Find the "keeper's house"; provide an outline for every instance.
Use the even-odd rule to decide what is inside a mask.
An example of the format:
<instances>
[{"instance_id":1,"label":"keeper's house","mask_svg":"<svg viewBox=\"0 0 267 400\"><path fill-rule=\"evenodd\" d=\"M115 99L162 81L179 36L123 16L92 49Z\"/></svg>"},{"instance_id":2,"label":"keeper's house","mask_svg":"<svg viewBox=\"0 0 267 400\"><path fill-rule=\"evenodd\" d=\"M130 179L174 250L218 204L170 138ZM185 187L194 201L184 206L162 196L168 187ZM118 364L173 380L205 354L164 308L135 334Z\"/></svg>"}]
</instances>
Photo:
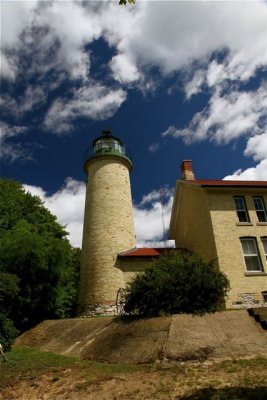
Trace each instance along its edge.
<instances>
[{"instance_id":1,"label":"keeper's house","mask_svg":"<svg viewBox=\"0 0 267 400\"><path fill-rule=\"evenodd\" d=\"M259 306L263 305L267 306L267 215L266 211L267 199L267 181L241 181L219 180L197 180L194 175L191 161L183 161L181 167L183 178L177 181L170 225L170 239L175 239L175 248L186 248L199 251L209 259L214 259L219 269L227 275L231 288L225 303L228 308Z\"/></svg>"}]
</instances>

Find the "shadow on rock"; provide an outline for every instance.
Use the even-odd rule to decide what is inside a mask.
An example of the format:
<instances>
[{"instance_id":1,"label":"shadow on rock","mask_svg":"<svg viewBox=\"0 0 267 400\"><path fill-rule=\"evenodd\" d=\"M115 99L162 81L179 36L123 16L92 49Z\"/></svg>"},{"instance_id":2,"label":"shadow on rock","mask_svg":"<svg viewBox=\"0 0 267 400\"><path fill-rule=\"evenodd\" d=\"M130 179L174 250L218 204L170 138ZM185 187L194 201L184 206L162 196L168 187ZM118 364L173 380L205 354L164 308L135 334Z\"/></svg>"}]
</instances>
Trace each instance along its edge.
<instances>
[{"instance_id":1,"label":"shadow on rock","mask_svg":"<svg viewBox=\"0 0 267 400\"><path fill-rule=\"evenodd\" d=\"M194 393L190 395L181 397L177 397L176 400L267 400L267 386L262 387L251 388L247 387L235 387L219 389L211 388L207 388L199 390Z\"/></svg>"}]
</instances>

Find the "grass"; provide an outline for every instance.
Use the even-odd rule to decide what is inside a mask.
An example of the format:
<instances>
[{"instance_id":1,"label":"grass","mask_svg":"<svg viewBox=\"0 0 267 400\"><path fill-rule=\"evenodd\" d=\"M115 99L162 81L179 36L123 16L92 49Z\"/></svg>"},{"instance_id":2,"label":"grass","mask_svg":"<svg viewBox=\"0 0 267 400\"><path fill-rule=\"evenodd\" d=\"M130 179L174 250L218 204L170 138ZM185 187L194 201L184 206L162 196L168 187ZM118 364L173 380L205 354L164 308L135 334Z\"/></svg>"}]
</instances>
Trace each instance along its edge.
<instances>
[{"instance_id":1,"label":"grass","mask_svg":"<svg viewBox=\"0 0 267 400\"><path fill-rule=\"evenodd\" d=\"M73 368L88 373L93 377L92 381L97 378L110 376L118 374L125 374L146 369L149 367L141 365L108 364L86 360L82 360L74 357L66 356L49 352L42 352L36 349L30 348L15 348L10 352L6 354L6 363L0 362L0 366L2 374L0 376L0 387L8 385L10 382L14 383L14 380L29 379L47 371L54 373L57 373L63 369Z\"/></svg>"},{"instance_id":2,"label":"grass","mask_svg":"<svg viewBox=\"0 0 267 400\"><path fill-rule=\"evenodd\" d=\"M225 361L208 365L204 363L181 363L171 366L158 364L142 365L107 364L60 355L49 352L42 352L35 349L15 348L10 352L6 354L7 362L2 364L0 358L0 388L5 391L6 398L16 398L9 395L15 392L20 383L32 390L39 387L43 379L49 379L49 389L57 386L66 387L65 399L70 398L73 391L84 399L89 392L94 395L100 400L103 394L102 390L109 390L110 385L114 384L116 388L109 393L112 400L124 398L134 400L138 399L213 400L267 400L267 359L263 357ZM122 387L123 397L115 391ZM47 380L43 386L47 387ZM49 398L54 398L52 393Z\"/></svg>"}]
</instances>

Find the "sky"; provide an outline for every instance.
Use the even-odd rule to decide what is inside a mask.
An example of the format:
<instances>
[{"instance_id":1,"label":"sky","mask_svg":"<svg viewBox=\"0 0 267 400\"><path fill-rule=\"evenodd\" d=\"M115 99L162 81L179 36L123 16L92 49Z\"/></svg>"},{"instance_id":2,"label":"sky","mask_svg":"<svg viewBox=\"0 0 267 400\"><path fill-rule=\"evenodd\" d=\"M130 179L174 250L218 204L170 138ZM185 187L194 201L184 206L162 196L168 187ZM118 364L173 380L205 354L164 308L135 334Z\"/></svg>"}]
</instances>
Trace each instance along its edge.
<instances>
[{"instance_id":1,"label":"sky","mask_svg":"<svg viewBox=\"0 0 267 400\"><path fill-rule=\"evenodd\" d=\"M114 135L120 137L132 153L133 163L131 182L137 241L138 246L163 246L167 235L175 184L180 177L180 165L183 159L192 159L196 179L211 179L267 180L267 1L136 1L135 5L120 6L118 1L23 1L1 0L1 177L19 180L28 191L41 197L45 205L69 231L69 238L73 246L81 247L85 194L85 176L83 170L83 154L103 129L111 129Z\"/></svg>"}]
</instances>

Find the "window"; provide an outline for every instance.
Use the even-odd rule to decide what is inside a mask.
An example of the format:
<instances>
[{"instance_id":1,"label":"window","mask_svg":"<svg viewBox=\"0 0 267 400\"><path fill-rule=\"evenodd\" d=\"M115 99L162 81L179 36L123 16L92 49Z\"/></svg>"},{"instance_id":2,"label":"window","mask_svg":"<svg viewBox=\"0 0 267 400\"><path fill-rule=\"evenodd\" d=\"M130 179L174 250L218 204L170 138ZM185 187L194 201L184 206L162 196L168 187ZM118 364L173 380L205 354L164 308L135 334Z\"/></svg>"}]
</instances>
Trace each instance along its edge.
<instances>
[{"instance_id":1,"label":"window","mask_svg":"<svg viewBox=\"0 0 267 400\"><path fill-rule=\"evenodd\" d=\"M256 239L254 238L240 238L243 252L243 255L245 260L246 270L249 272L260 272L262 271L262 267L258 251Z\"/></svg>"},{"instance_id":2,"label":"window","mask_svg":"<svg viewBox=\"0 0 267 400\"><path fill-rule=\"evenodd\" d=\"M264 252L266 260L267 262L267 237L262 237L261 241L262 239L262 241Z\"/></svg>"},{"instance_id":3,"label":"window","mask_svg":"<svg viewBox=\"0 0 267 400\"><path fill-rule=\"evenodd\" d=\"M245 200L245 198L241 196L236 196L234 197L237 214L240 223L241 222L250 222L249 216L247 210Z\"/></svg>"},{"instance_id":4,"label":"window","mask_svg":"<svg viewBox=\"0 0 267 400\"><path fill-rule=\"evenodd\" d=\"M254 204L258 219L259 222L267 222L267 218L266 211L263 199L262 197L254 196L253 199Z\"/></svg>"},{"instance_id":5,"label":"window","mask_svg":"<svg viewBox=\"0 0 267 400\"><path fill-rule=\"evenodd\" d=\"M265 292L262 292L263 300L264 304L267 304L267 291L263 291Z\"/></svg>"}]
</instances>

